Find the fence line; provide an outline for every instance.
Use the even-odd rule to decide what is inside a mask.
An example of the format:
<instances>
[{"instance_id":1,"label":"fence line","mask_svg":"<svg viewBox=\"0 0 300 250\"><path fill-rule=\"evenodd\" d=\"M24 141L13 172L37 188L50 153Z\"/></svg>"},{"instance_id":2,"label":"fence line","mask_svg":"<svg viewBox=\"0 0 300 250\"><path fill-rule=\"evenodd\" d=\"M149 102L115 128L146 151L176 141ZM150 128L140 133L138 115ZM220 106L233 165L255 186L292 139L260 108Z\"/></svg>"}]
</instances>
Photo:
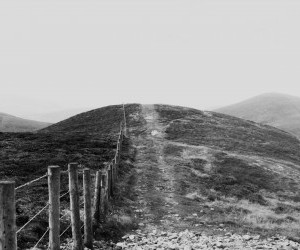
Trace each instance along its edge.
<instances>
[{"instance_id":1,"label":"fence line","mask_svg":"<svg viewBox=\"0 0 300 250\"><path fill-rule=\"evenodd\" d=\"M68 171L60 171L60 166L49 166L47 174L21 185L16 188L14 182L0 182L0 213L5 210L7 217L0 217L0 224L3 225L0 229L0 249L6 249L17 250L17 235L44 211L49 207L49 225L47 229L37 242L33 249L36 249L49 232L49 250L60 250L60 238L72 227L73 250L82 250L83 246L92 249L93 234L92 227L93 222L100 223L106 220L109 199L113 197L115 191L118 174L123 138L126 134L126 118L125 107L123 103L123 122L121 122L118 137L116 151L112 161L107 164L103 169L96 171L94 203L92 207L91 174L92 170L85 168L81 171L78 171L78 166L83 167L76 163L72 163L68 164ZM42 208L29 220L16 231L15 196L15 192L36 182L48 176L49 202ZM60 221L70 213L60 216L60 199L70 194L71 216L71 224L60 234ZM60 184L61 174L69 173L69 190L60 196ZM84 201L79 204L79 197L78 174L83 174L83 195ZM84 203L84 223L80 228L80 208ZM8 192L9 187L14 192ZM81 231L84 227L84 234L82 235Z\"/></svg>"}]
</instances>

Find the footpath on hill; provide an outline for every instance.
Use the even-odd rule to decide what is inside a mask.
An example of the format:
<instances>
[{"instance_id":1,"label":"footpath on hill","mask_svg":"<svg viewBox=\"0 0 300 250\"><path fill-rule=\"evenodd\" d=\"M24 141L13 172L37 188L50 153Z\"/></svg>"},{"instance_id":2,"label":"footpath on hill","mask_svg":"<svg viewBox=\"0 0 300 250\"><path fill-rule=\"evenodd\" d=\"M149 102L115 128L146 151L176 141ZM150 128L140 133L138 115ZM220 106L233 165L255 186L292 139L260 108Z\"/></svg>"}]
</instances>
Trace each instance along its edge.
<instances>
[{"instance_id":1,"label":"footpath on hill","mask_svg":"<svg viewBox=\"0 0 300 250\"><path fill-rule=\"evenodd\" d=\"M266 239L262 239L259 235L238 235L225 229L223 225L218 225L209 232L217 232L208 234L204 227L213 225L204 225L201 221L200 211L195 211L195 205L185 201L183 193L178 192L178 182L180 181L174 170L176 162L173 162L167 159L165 154L166 146L172 142L166 140L164 131L165 127L159 122L159 115L156 111L154 105L143 105L141 114L145 122L143 132L131 137L132 142L137 151L135 166L137 174L137 181L135 186L137 197L136 202L132 207L139 223L139 229L123 237L123 241L116 244L116 249L182 249L186 250L193 249L300 249L300 245L283 237L274 237Z\"/></svg>"}]
</instances>

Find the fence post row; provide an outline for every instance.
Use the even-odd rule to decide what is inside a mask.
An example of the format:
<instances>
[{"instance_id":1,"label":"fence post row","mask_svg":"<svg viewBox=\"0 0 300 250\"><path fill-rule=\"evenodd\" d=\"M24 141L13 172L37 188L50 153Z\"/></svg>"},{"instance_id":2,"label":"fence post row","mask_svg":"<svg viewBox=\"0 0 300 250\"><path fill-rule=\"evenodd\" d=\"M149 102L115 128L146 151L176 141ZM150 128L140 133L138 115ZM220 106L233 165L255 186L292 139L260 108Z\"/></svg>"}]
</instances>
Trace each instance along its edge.
<instances>
[{"instance_id":1,"label":"fence post row","mask_svg":"<svg viewBox=\"0 0 300 250\"><path fill-rule=\"evenodd\" d=\"M78 164L76 163L71 163L68 165L69 177L69 186L70 196L71 218L72 230L73 246L73 250L82 250L83 248L82 242L82 238L80 226L80 209L79 198L78 177L78 170L77 172Z\"/></svg>"},{"instance_id":2,"label":"fence post row","mask_svg":"<svg viewBox=\"0 0 300 250\"><path fill-rule=\"evenodd\" d=\"M49 230L50 228L49 235L49 246L50 250L59 250L60 248L60 167L58 166L49 166L48 169L48 180L49 202Z\"/></svg>"},{"instance_id":3,"label":"fence post row","mask_svg":"<svg viewBox=\"0 0 300 250\"><path fill-rule=\"evenodd\" d=\"M11 181L2 181L0 184L0 249L11 250L17 250L16 224L15 203L15 183Z\"/></svg>"},{"instance_id":4,"label":"fence post row","mask_svg":"<svg viewBox=\"0 0 300 250\"><path fill-rule=\"evenodd\" d=\"M91 179L90 170L84 168L83 177L84 203L84 245L89 248L93 248L93 235L92 222L94 217L95 222L99 223L103 220L104 222L108 209L108 199L114 195L115 186L118 176L118 172L122 143L126 127L125 114L124 108L124 123L121 123L119 136L117 143L117 150L113 160L104 171L97 171L95 183L94 206L94 214L92 214ZM17 250L16 216L15 209L15 182L9 181L2 181L0 184L0 250ZM60 180L60 166L48 166L49 210L49 250L60 250ZM80 208L79 199L78 176L78 163L68 163L69 185L70 203L73 246L73 250L83 250L83 245L80 224ZM25 185L31 184L31 181Z\"/></svg>"}]
</instances>

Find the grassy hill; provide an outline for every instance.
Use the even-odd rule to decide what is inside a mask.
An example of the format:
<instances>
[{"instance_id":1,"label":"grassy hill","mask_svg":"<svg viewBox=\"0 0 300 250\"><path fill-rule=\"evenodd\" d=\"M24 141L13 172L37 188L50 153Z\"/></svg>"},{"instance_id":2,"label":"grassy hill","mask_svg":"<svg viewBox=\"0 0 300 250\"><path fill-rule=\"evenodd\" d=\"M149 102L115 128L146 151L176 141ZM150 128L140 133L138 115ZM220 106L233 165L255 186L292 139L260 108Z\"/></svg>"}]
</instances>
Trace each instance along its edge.
<instances>
[{"instance_id":1,"label":"grassy hill","mask_svg":"<svg viewBox=\"0 0 300 250\"><path fill-rule=\"evenodd\" d=\"M36 121L25 119L24 119L7 114L3 113L0 113L0 132L32 132L46 127L50 125L50 123Z\"/></svg>"},{"instance_id":2,"label":"grassy hill","mask_svg":"<svg viewBox=\"0 0 300 250\"><path fill-rule=\"evenodd\" d=\"M34 133L0 133L0 172L1 180L14 180L18 186L45 174L49 165L57 165L61 166L63 171L67 169L67 164L71 162L77 162L94 170L100 169L108 162L112 160L115 152L118 134L123 116L123 112L122 105L115 105L86 112ZM17 203L17 225L21 226L41 208L48 202L47 183L46 178L26 188L22 189L16 193ZM44 213L38 217L28 229L18 235L19 246L25 248L32 247L47 228L47 221L46 214ZM67 175L64 175L62 180L61 195L68 190L68 184ZM126 107L127 113L133 112L139 106L133 104ZM62 206L67 206L69 197L65 197L62 201ZM66 228L68 221L62 224L62 229ZM128 123L132 120L128 116Z\"/></svg>"},{"instance_id":3,"label":"grassy hill","mask_svg":"<svg viewBox=\"0 0 300 250\"><path fill-rule=\"evenodd\" d=\"M191 214L202 211L199 223L204 227L209 223L216 226L223 224L233 230L258 231L262 233L277 233L298 236L298 226L300 222L300 143L297 138L284 131L272 127L214 112L207 112L188 108L164 105L155 105L155 109L159 116L159 123L163 127L162 150L167 165L171 166L176 180L176 195L180 204ZM89 111L70 118L41 130L37 133L0 133L0 171L1 179L12 179L16 181L17 186L45 173L48 165L59 165L66 169L66 164L75 161L96 170L112 159L115 149L118 130L123 114L121 105L115 105ZM132 146L130 140L126 141L126 155L123 155L122 176L120 185L122 205L124 210L131 214L134 210L130 206L136 198L134 188L139 175L131 164L139 148ZM39 182L31 188L17 193L19 222L26 221L26 216L33 214L47 202L47 183ZM138 137L145 133L146 120L142 113L142 107L138 104L126 105L126 115L130 138ZM39 218L32 232L22 236L21 240L30 246L30 241L34 242L45 231L36 229L41 227L41 218ZM62 193L68 188L66 179L63 183ZM149 160L145 155L145 161Z\"/></svg>"},{"instance_id":4,"label":"grassy hill","mask_svg":"<svg viewBox=\"0 0 300 250\"><path fill-rule=\"evenodd\" d=\"M253 122L214 112L205 112L193 109L162 105L155 105L160 117L160 121L165 127L165 138L169 141L164 148L167 164L173 164L178 182L177 187L177 194L194 201L182 198L183 202L188 202L191 213L203 211L201 221L218 226L222 224L232 230L239 231L267 233L278 233L290 236L300 236L298 232L298 224L300 220L300 141L288 133L270 126L258 124Z\"/></svg>"},{"instance_id":5,"label":"grassy hill","mask_svg":"<svg viewBox=\"0 0 300 250\"><path fill-rule=\"evenodd\" d=\"M264 124L270 125L284 130L289 132L297 136L300 136L300 98L298 97L283 94L269 93L270 94L265 94L246 100L242 102L225 107L214 110L217 112L223 113L245 119L250 120Z\"/></svg>"}]
</instances>

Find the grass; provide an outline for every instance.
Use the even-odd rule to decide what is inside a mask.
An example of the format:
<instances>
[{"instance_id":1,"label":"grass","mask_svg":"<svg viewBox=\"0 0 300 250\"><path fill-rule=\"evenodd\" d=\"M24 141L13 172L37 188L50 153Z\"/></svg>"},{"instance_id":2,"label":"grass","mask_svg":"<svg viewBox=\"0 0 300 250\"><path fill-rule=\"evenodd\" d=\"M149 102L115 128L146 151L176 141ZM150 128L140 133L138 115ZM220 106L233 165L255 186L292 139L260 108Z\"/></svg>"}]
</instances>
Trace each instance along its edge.
<instances>
[{"instance_id":1,"label":"grass","mask_svg":"<svg viewBox=\"0 0 300 250\"><path fill-rule=\"evenodd\" d=\"M49 127L36 133L0 133L0 160L1 164L0 173L2 180L14 180L18 186L45 174L49 165L57 165L61 166L63 171L67 169L67 164L71 162L77 162L94 170L101 169L107 162L111 161L115 153L117 137L120 127L120 123L123 118L123 112L122 105L115 105L84 113ZM16 196L17 216L17 226L21 226L25 223L41 208L48 202L48 195L47 178L17 192ZM22 249L32 247L33 245L46 230L48 225L47 211L40 216L22 232L18 236L18 244ZM133 105L126 105L127 119L128 124L133 126L139 123L129 116L138 110L140 106L132 104ZM61 194L68 190L68 179L67 175L62 175L62 181ZM67 196L61 200L63 211L68 211L69 201ZM62 231L69 225L65 221L62 225ZM124 162L127 158L128 154L122 155ZM83 182L80 176L79 181Z\"/></svg>"},{"instance_id":2,"label":"grass","mask_svg":"<svg viewBox=\"0 0 300 250\"><path fill-rule=\"evenodd\" d=\"M299 237L296 226L299 221L300 179L298 164L300 160L300 143L295 137L274 128L220 114L179 107L156 105L156 109L160 116L159 120L165 131L166 138L163 142L163 153L165 164L171 167L176 182L174 195L183 214L188 218L195 212L199 216L190 218L190 223L194 225L205 222L201 230L213 233L223 223L229 231L242 233L249 232L271 235L278 233L294 237ZM114 155L119 124L123 116L121 104L95 110L81 114L36 133L0 133L0 173L3 179L14 179L18 186L45 173L48 165L59 165L65 168L67 163L76 161L95 170L104 166ZM124 233L136 228L137 224L132 206L137 203L135 187L139 174L134 167L136 150L128 139L123 149L121 173L115 198L111 204L110 214L105 225L97 229L97 238L118 240ZM47 202L47 181L41 181L17 194L17 220L19 226L23 224L40 208ZM127 123L131 130L131 136L138 136L145 132L145 121L141 116L141 106L136 104L126 105ZM47 219L45 213L24 233L19 238L20 247L31 247L47 226ZM149 174L143 174L145 184L155 191L155 181L163 175L153 167L156 163L155 148L149 144L144 158L145 166L149 166ZM162 197L151 197L149 206L157 218L169 209L161 206L162 210L154 211ZM64 212L68 211L68 197L61 202L65 207ZM67 190L67 178L64 177L62 189ZM68 225L64 221L63 228Z\"/></svg>"},{"instance_id":3,"label":"grass","mask_svg":"<svg viewBox=\"0 0 300 250\"><path fill-rule=\"evenodd\" d=\"M300 143L295 137L275 128L256 124L252 122L212 112L204 112L192 109L162 105L156 105L156 110L160 116L160 122L164 125L167 142L164 148L165 157L169 165L173 165L178 185L176 192L181 198L181 204L188 204L189 211L199 213L200 221L214 225L225 224L227 229L233 232L244 233L251 232L267 236L279 233L291 237L300 237L297 229L300 217L299 203L300 191L299 167L300 157ZM214 229L206 227L207 232L215 233ZM196 218L193 223L198 223Z\"/></svg>"},{"instance_id":4,"label":"grass","mask_svg":"<svg viewBox=\"0 0 300 250\"><path fill-rule=\"evenodd\" d=\"M166 127L166 135L168 140L194 145L203 145L228 151L234 151L243 154L250 154L262 156L278 158L296 163L300 162L300 143L297 138L283 131L269 126L259 125L253 122L244 120L226 115L212 112L204 112L199 110L163 105L156 105L156 110L160 113L161 121Z\"/></svg>"}]
</instances>

